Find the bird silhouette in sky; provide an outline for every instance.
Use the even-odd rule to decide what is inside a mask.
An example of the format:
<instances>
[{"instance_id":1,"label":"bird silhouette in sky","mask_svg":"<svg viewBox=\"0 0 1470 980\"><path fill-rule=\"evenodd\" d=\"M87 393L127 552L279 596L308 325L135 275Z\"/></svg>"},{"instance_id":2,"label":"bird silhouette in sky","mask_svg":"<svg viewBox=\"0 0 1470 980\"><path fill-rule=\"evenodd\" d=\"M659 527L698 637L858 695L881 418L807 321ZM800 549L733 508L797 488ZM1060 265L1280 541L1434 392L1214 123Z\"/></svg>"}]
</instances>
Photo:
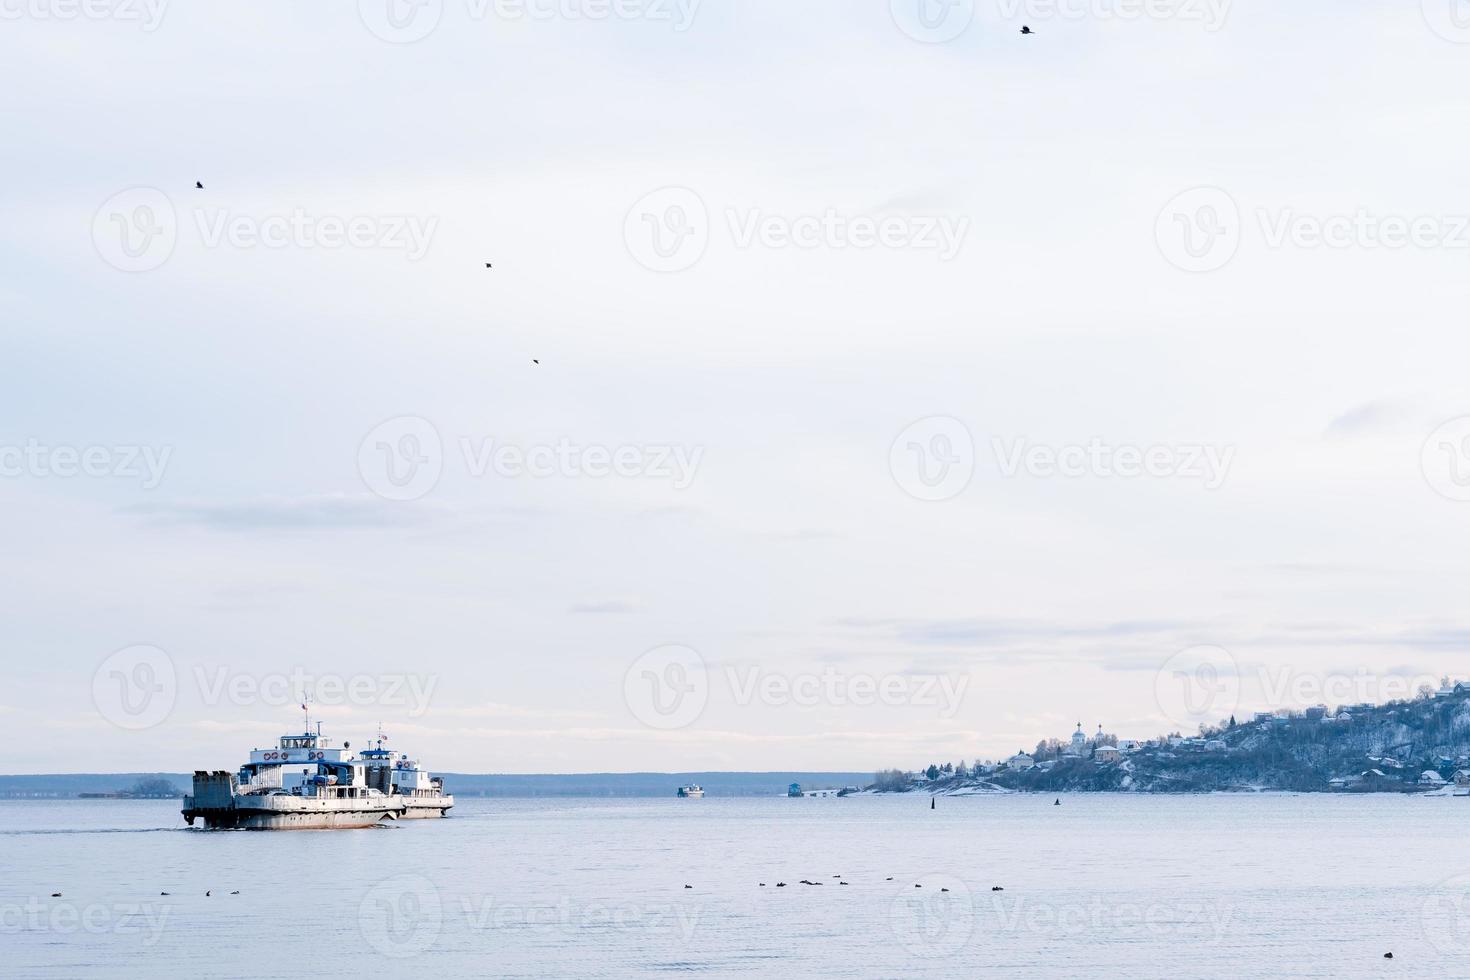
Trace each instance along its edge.
<instances>
[{"instance_id":1,"label":"bird silhouette in sky","mask_svg":"<svg viewBox=\"0 0 1470 980\"><path fill-rule=\"evenodd\" d=\"M1020 31L1021 34L1026 35L1032 35L1036 33L1027 25L1023 25Z\"/></svg>"},{"instance_id":2,"label":"bird silhouette in sky","mask_svg":"<svg viewBox=\"0 0 1470 980\"><path fill-rule=\"evenodd\" d=\"M204 189L204 185L200 181L196 180L195 187L197 189Z\"/></svg>"},{"instance_id":3,"label":"bird silhouette in sky","mask_svg":"<svg viewBox=\"0 0 1470 980\"><path fill-rule=\"evenodd\" d=\"M493 267L491 262L486 262L485 264L485 268L489 269Z\"/></svg>"}]
</instances>

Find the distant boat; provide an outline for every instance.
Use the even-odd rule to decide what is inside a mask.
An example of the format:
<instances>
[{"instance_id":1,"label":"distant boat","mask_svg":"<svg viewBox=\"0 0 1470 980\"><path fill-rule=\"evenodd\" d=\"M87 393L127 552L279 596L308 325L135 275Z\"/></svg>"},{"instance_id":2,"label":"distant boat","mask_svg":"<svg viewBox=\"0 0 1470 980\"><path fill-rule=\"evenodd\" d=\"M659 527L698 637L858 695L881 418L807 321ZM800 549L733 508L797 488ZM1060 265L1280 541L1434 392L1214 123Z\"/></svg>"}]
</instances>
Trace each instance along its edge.
<instances>
[{"instance_id":1,"label":"distant boat","mask_svg":"<svg viewBox=\"0 0 1470 980\"><path fill-rule=\"evenodd\" d=\"M676 794L678 798L701 798L706 794L701 786L694 784L687 785L679 787Z\"/></svg>"}]
</instances>

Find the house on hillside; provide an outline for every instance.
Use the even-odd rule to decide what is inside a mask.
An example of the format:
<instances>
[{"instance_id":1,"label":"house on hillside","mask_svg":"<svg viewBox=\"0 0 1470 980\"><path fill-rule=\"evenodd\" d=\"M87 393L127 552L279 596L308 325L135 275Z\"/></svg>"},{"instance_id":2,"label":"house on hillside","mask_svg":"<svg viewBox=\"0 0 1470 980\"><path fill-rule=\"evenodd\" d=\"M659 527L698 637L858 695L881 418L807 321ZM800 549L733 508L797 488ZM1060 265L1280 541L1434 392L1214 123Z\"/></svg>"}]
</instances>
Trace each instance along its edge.
<instances>
[{"instance_id":1,"label":"house on hillside","mask_svg":"<svg viewBox=\"0 0 1470 980\"><path fill-rule=\"evenodd\" d=\"M1430 786L1435 787L1444 786L1446 782L1444 778L1435 770L1424 770L1419 777L1418 784L1422 786Z\"/></svg>"},{"instance_id":2,"label":"house on hillside","mask_svg":"<svg viewBox=\"0 0 1470 980\"><path fill-rule=\"evenodd\" d=\"M1121 754L1118 748L1114 746L1100 745L1094 751L1094 761L1100 764L1116 763L1121 758Z\"/></svg>"}]
</instances>

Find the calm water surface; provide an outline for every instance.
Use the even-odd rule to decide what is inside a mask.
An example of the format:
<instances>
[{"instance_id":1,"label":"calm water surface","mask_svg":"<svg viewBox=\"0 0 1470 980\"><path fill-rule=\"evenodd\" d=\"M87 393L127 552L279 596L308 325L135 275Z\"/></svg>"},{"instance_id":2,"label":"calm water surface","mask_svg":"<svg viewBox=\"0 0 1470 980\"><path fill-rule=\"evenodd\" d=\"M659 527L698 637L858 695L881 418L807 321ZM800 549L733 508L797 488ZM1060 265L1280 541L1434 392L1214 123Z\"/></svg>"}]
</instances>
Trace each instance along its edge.
<instances>
[{"instance_id":1,"label":"calm water surface","mask_svg":"<svg viewBox=\"0 0 1470 980\"><path fill-rule=\"evenodd\" d=\"M644 975L884 977L1470 976L1470 798L1292 796L1149 797L1082 795L1061 798L1030 796L941 799L931 812L926 798L630 800L462 800L449 819L358 831L263 833L185 831L173 802L0 801L0 976L27 978L136 977L616 977Z\"/></svg>"}]
</instances>

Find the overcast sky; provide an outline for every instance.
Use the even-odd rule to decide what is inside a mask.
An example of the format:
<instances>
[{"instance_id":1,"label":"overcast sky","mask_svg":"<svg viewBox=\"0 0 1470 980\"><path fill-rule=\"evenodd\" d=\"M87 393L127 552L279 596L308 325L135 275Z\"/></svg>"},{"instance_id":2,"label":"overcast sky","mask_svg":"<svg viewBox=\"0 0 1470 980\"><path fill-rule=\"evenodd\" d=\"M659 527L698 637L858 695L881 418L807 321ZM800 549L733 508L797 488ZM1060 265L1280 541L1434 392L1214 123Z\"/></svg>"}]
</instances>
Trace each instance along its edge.
<instances>
[{"instance_id":1,"label":"overcast sky","mask_svg":"<svg viewBox=\"0 0 1470 980\"><path fill-rule=\"evenodd\" d=\"M1005 755L1082 725L1140 738L1240 711L1386 698L1465 664L1470 526L1470 333L1470 140L1464 70L1470 26L1446 3L1240 2L1073 3L760 0L537 2L157 4L111 0L74 17L60 0L4 5L0 258L0 597L7 669L0 710L8 772L226 768L301 720L301 697L335 737L364 740L377 723L436 770L517 771L881 768Z\"/></svg>"}]
</instances>

